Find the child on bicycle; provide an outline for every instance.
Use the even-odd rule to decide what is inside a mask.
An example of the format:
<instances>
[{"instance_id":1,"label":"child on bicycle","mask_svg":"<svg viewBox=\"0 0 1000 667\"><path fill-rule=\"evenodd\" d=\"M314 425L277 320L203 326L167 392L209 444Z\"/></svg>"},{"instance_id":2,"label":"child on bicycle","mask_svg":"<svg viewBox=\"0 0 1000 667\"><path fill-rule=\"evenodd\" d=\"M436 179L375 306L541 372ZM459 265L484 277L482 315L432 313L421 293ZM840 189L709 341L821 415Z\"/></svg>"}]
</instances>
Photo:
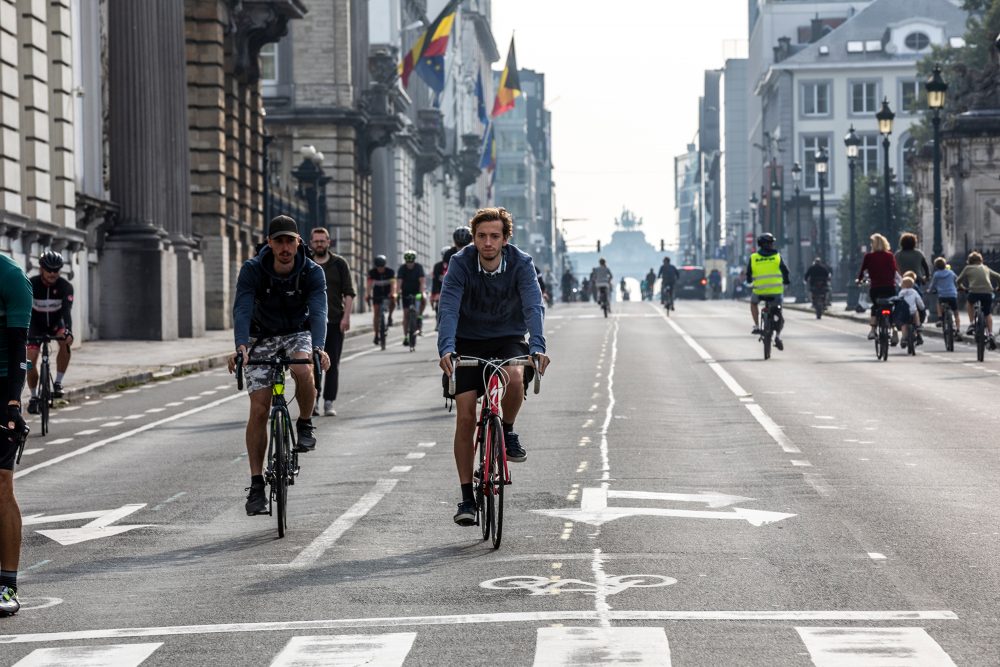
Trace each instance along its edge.
<instances>
[{"instance_id":1,"label":"child on bicycle","mask_svg":"<svg viewBox=\"0 0 1000 667\"><path fill-rule=\"evenodd\" d=\"M955 327L955 339L961 340L961 332L960 316L957 301L957 276L948 266L946 261L942 256L934 260L933 264L935 269L929 283L929 291L937 293L937 310L938 320L935 325L942 328L943 306L948 305L953 312Z\"/></svg>"},{"instance_id":2,"label":"child on bicycle","mask_svg":"<svg viewBox=\"0 0 1000 667\"><path fill-rule=\"evenodd\" d=\"M907 317L899 319L904 322L902 325L902 336L905 341L908 335L908 327L916 327L916 345L922 345L923 341L919 330L920 324L919 311L924 310L925 306L923 301L919 293L915 288L915 273L908 271L904 276L901 283L901 287L898 296L902 301L899 306L905 303L907 310Z\"/></svg>"}]
</instances>

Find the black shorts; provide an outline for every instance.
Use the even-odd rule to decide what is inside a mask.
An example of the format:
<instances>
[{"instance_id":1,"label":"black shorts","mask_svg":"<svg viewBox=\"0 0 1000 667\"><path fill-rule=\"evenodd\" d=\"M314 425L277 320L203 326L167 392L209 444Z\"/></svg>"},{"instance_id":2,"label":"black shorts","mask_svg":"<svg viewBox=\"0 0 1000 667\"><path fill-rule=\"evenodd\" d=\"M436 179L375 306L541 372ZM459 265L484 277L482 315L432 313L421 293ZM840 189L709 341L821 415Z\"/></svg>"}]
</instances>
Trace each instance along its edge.
<instances>
[{"instance_id":1,"label":"black shorts","mask_svg":"<svg viewBox=\"0 0 1000 667\"><path fill-rule=\"evenodd\" d=\"M957 297L938 297L938 303L943 306L948 305L952 310L957 312L958 308Z\"/></svg>"},{"instance_id":2,"label":"black shorts","mask_svg":"<svg viewBox=\"0 0 1000 667\"><path fill-rule=\"evenodd\" d=\"M872 287L869 291L870 299L872 303L871 314L873 317L877 317L879 313L876 311L879 307L878 302L879 298L890 298L896 296L896 288L891 286L885 286L883 287Z\"/></svg>"},{"instance_id":3,"label":"black shorts","mask_svg":"<svg viewBox=\"0 0 1000 667\"><path fill-rule=\"evenodd\" d=\"M16 442L8 438L8 432L6 429L6 424L4 424L4 428L0 433L0 469L13 471L18 446ZM0 396L7 396L7 392L8 380L6 376L0 376ZM6 412L5 410L2 417L6 418Z\"/></svg>"},{"instance_id":4,"label":"black shorts","mask_svg":"<svg viewBox=\"0 0 1000 667\"><path fill-rule=\"evenodd\" d=\"M993 301L993 297L992 293L969 293L967 297L967 302L970 308L974 307L975 303L980 302L984 315L989 315L991 311Z\"/></svg>"},{"instance_id":5,"label":"black shorts","mask_svg":"<svg viewBox=\"0 0 1000 667\"><path fill-rule=\"evenodd\" d=\"M29 327L27 336L28 340L27 348L39 349L41 344L32 342L32 339L39 339L46 336L53 338L62 336L66 329L64 323L60 322L49 327L43 325L36 326L34 322Z\"/></svg>"},{"instance_id":6,"label":"black shorts","mask_svg":"<svg viewBox=\"0 0 1000 667\"><path fill-rule=\"evenodd\" d=\"M529 346L522 337L507 337L481 340L456 339L456 353L460 356L472 356L487 359L508 359L529 354ZM468 367L456 368L456 395L476 390L477 398L482 396L485 392L484 368L480 367ZM534 378L534 369L525 367L524 378L524 388ZM448 394L449 377L445 374L441 374L445 398L455 398ZM510 386L510 390L516 389Z\"/></svg>"}]
</instances>

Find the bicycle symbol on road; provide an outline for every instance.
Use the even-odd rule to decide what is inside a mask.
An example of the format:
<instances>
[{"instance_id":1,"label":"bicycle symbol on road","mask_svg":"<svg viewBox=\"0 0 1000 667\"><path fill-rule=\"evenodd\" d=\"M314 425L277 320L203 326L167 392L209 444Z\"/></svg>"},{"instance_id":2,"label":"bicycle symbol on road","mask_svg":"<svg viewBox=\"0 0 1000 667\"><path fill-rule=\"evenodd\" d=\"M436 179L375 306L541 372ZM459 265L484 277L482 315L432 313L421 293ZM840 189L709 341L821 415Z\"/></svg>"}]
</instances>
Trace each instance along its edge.
<instances>
[{"instance_id":1,"label":"bicycle symbol on road","mask_svg":"<svg viewBox=\"0 0 1000 667\"><path fill-rule=\"evenodd\" d=\"M576 592L595 595L601 592L605 595L613 595L631 588L647 588L668 586L677 583L677 579L656 575L643 575L634 574L617 576L607 575L602 585L577 579L552 579L547 577L526 575L503 577L485 581L480 584L482 588L494 590L521 590L530 591L529 595L555 595L568 592Z\"/></svg>"}]
</instances>

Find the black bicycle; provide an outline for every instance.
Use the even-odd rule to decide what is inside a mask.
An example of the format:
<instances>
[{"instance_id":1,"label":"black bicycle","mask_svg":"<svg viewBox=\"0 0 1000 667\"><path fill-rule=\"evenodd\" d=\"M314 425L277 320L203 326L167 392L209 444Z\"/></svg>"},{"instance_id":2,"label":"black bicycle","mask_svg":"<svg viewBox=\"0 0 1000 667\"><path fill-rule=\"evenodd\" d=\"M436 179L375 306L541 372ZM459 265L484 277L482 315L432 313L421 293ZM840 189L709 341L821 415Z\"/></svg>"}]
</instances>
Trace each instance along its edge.
<instances>
[{"instance_id":1,"label":"black bicycle","mask_svg":"<svg viewBox=\"0 0 1000 667\"><path fill-rule=\"evenodd\" d=\"M876 316L876 330L875 347L877 360L887 361L892 327L892 308L898 297L893 297L889 298L879 298L876 303L877 307Z\"/></svg>"},{"instance_id":2,"label":"black bicycle","mask_svg":"<svg viewBox=\"0 0 1000 667\"><path fill-rule=\"evenodd\" d=\"M598 288L598 294L599 304L601 307L605 318L607 318L610 310L608 289L605 285Z\"/></svg>"},{"instance_id":3,"label":"black bicycle","mask_svg":"<svg viewBox=\"0 0 1000 667\"><path fill-rule=\"evenodd\" d=\"M954 351L955 336L956 332L955 315L949 303L941 303L942 314L941 318L942 326L942 334L946 351L950 352Z\"/></svg>"},{"instance_id":4,"label":"black bicycle","mask_svg":"<svg viewBox=\"0 0 1000 667\"><path fill-rule=\"evenodd\" d=\"M420 307L422 304L422 294L417 293L408 298L408 304L406 308L406 325L404 333L408 342L409 349L411 352L415 351L416 341L421 325Z\"/></svg>"},{"instance_id":5,"label":"black bicycle","mask_svg":"<svg viewBox=\"0 0 1000 667\"><path fill-rule=\"evenodd\" d=\"M269 383L272 389L271 409L269 419L269 436L264 478L270 489L267 515L277 516L278 538L284 537L287 525L288 486L294 485L296 477L300 471L295 443L295 434L284 393L285 387L285 375L291 365L314 364L314 380L319 387L319 365L318 354L314 353L313 359L290 359L282 355L260 359L248 359L246 366L265 366L270 368ZM237 386L243 390L243 357L238 355L236 366Z\"/></svg>"},{"instance_id":6,"label":"black bicycle","mask_svg":"<svg viewBox=\"0 0 1000 667\"><path fill-rule=\"evenodd\" d=\"M40 420L41 435L46 436L49 431L49 418L50 410L54 407L53 384L50 362L49 342L65 340L63 336L55 337L45 335L30 338L28 343L40 346L40 363L38 371L38 391L37 402Z\"/></svg>"},{"instance_id":7,"label":"black bicycle","mask_svg":"<svg viewBox=\"0 0 1000 667\"><path fill-rule=\"evenodd\" d=\"M387 330L387 314L389 306L389 298L383 298L380 303L379 308L379 322L378 329L376 332L376 338L382 350L386 350Z\"/></svg>"},{"instance_id":8,"label":"black bicycle","mask_svg":"<svg viewBox=\"0 0 1000 667\"><path fill-rule=\"evenodd\" d=\"M982 309L981 302L976 301L974 305L973 318L974 339L976 345L977 359L980 363L984 361L987 342L986 316Z\"/></svg>"},{"instance_id":9,"label":"black bicycle","mask_svg":"<svg viewBox=\"0 0 1000 667\"><path fill-rule=\"evenodd\" d=\"M673 286L668 284L662 286L661 293L661 299L669 317L671 311L675 310L673 292Z\"/></svg>"},{"instance_id":10,"label":"black bicycle","mask_svg":"<svg viewBox=\"0 0 1000 667\"><path fill-rule=\"evenodd\" d=\"M763 342L764 358L767 361L771 355L772 343L779 329L779 324L782 320L782 309L781 304L770 298L765 297L761 297L760 301L761 307L759 313L759 328L761 332L758 339Z\"/></svg>"},{"instance_id":11,"label":"black bicycle","mask_svg":"<svg viewBox=\"0 0 1000 667\"><path fill-rule=\"evenodd\" d=\"M823 314L827 307L827 299L828 287L826 283L822 283L811 286L811 294L812 306L815 312L816 319L821 319Z\"/></svg>"}]
</instances>

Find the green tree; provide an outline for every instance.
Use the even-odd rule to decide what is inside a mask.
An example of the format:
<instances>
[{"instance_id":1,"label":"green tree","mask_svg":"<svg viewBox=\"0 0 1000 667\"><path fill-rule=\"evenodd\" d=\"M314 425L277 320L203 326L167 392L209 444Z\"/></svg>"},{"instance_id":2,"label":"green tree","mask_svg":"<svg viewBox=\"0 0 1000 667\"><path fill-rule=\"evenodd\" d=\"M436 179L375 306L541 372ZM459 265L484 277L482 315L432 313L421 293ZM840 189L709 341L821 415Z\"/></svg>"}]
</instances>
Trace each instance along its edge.
<instances>
[{"instance_id":1,"label":"green tree","mask_svg":"<svg viewBox=\"0 0 1000 667\"><path fill-rule=\"evenodd\" d=\"M883 234L888 238L895 251L898 241L898 235L905 231L915 231L915 204L912 197L906 197L905 193L893 192L893 212L895 233L890 235L885 219L884 204L884 180L879 176L875 180L877 190L875 196L870 193L870 181L859 168L856 172L855 181L855 223L857 227L857 238L860 246L869 246L869 236L875 233ZM838 220L841 221L842 242L846 248L850 241L850 222L851 218L849 194L845 194L838 205L837 212Z\"/></svg>"}]
</instances>

